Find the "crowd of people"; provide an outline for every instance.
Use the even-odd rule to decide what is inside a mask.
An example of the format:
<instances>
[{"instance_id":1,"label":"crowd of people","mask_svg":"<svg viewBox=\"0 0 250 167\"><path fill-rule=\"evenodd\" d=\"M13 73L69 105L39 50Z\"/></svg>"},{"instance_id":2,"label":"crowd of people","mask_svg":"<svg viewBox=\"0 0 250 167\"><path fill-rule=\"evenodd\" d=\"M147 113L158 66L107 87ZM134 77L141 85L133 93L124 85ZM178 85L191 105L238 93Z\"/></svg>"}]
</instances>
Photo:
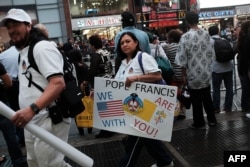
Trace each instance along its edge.
<instances>
[{"instance_id":1,"label":"crowd of people","mask_svg":"<svg viewBox=\"0 0 250 167\"><path fill-rule=\"evenodd\" d=\"M59 124L53 124L49 115L48 106L54 105L55 101L65 87L63 76L63 61L61 54L68 57L70 61L74 64L79 87L85 95L89 96L94 89L94 80L95 76L106 77L107 68L106 63L109 59L110 53L103 49L105 44L99 35L93 35L88 39L90 46L90 66L83 62L83 48L76 44L72 38L68 38L67 42L62 46L48 40L39 41L34 47L33 54L40 72L30 69L27 55L29 46L32 40L37 40L41 35L49 40L49 31L41 24L33 26L30 16L23 9L11 9L0 23L7 28L11 41L11 47L0 54L0 75L1 83L0 100L16 111L13 117L9 120L0 115L0 128L7 143L9 153L14 167L36 166L41 167L63 167L72 166L64 161L64 155L28 131L23 129L27 123L31 122L52 133L67 143L71 122L70 118L65 118ZM129 12L121 13L122 29L116 36L111 45L115 47L115 74L109 77L126 82L126 86L130 87L132 82L144 82L155 83L163 78L154 57L158 49L161 56L169 60L175 73L169 84L178 87L178 96L181 96L182 89L187 86L190 92L190 96L192 107L193 123L188 126L193 129L204 129L216 127L217 123L216 114L222 111L231 112L233 100L233 76L234 60L223 63L217 61L214 49L214 38L222 38L218 26L211 26L208 31L198 27L199 15L194 12L187 12L185 18L188 28L188 32L182 32L178 29L174 29L168 32L166 42L160 43L157 36L145 32L136 28L136 21L133 14ZM141 149L145 146L149 154L154 158L155 162L151 167L173 167L173 160L162 141L136 136L128 135L124 138L125 154L116 165L120 167L135 167ZM249 56L250 46L250 21L243 22L235 37L235 42L232 46L237 54L238 72L242 88L241 107L243 112L250 112L250 60ZM27 72L37 80L39 85L44 88L44 93L28 84L26 76ZM225 101L221 110L220 97L220 91L222 80L225 84L226 92ZM94 137L99 138L113 137L114 132L103 130ZM177 120L186 118L186 107L180 102L180 110ZM135 61L141 53L145 71L141 70L139 62ZM22 154L21 144L27 148L26 157ZM79 135L84 135L84 128L78 127ZM0 156L0 164L4 162L6 156ZM92 135L92 128L87 128L88 133ZM206 113L207 122L203 113L203 108Z\"/></svg>"}]
</instances>

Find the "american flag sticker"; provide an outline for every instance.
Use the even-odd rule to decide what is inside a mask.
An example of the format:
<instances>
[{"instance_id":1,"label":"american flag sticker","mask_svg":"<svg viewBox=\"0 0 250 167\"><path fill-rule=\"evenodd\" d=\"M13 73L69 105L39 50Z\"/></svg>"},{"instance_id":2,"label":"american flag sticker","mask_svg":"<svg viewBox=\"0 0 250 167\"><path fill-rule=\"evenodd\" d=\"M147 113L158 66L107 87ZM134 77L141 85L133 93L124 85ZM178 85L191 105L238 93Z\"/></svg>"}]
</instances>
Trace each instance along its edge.
<instances>
[{"instance_id":1,"label":"american flag sticker","mask_svg":"<svg viewBox=\"0 0 250 167\"><path fill-rule=\"evenodd\" d=\"M120 116L124 116L125 114L123 110L122 100L116 100L112 101L102 102L97 102L97 107L99 115L101 118L108 117Z\"/></svg>"}]
</instances>

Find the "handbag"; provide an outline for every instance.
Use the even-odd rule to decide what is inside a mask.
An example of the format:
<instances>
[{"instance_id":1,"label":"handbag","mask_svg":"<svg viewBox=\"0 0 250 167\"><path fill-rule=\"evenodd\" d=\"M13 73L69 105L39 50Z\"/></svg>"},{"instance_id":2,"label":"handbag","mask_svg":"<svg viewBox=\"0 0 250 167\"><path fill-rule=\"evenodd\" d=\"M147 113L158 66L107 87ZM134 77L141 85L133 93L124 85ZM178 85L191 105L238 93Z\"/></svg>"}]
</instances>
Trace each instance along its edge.
<instances>
[{"instance_id":1,"label":"handbag","mask_svg":"<svg viewBox=\"0 0 250 167\"><path fill-rule=\"evenodd\" d=\"M185 85L182 89L181 96L180 94L179 100L185 107L186 109L190 109L191 105L191 96L190 98L191 95L189 89L187 85Z\"/></svg>"},{"instance_id":2,"label":"handbag","mask_svg":"<svg viewBox=\"0 0 250 167\"><path fill-rule=\"evenodd\" d=\"M76 123L77 127L83 127L88 128L93 127L93 108L94 102L93 98L92 98L89 96L84 96L82 99L82 101L85 107L84 111L77 115L76 118Z\"/></svg>"},{"instance_id":3,"label":"handbag","mask_svg":"<svg viewBox=\"0 0 250 167\"><path fill-rule=\"evenodd\" d=\"M76 84L77 83L73 82L70 81L65 83L66 85L65 89L62 92L59 100L57 101L56 102L60 109L64 118L70 117L73 118L82 111L83 111L85 107L82 102L81 99L83 98L83 94L81 90Z\"/></svg>"},{"instance_id":4,"label":"handbag","mask_svg":"<svg viewBox=\"0 0 250 167\"><path fill-rule=\"evenodd\" d=\"M162 74L163 79L168 83L166 84L170 84L171 83L173 79L174 73L172 66L169 60L161 56L160 57L159 47L158 43L155 50L155 59L158 65L159 69L161 69L162 73Z\"/></svg>"}]
</instances>

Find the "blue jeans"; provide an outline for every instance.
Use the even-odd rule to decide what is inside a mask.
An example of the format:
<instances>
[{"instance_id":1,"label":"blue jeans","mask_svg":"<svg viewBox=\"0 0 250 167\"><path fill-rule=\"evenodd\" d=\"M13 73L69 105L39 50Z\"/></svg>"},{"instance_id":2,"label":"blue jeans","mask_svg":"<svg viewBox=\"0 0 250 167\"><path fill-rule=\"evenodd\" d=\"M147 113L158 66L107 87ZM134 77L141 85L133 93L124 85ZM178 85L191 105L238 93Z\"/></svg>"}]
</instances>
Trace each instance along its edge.
<instances>
[{"instance_id":1,"label":"blue jeans","mask_svg":"<svg viewBox=\"0 0 250 167\"><path fill-rule=\"evenodd\" d=\"M212 75L213 93L213 102L215 110L220 110L220 89L222 81L223 81L226 89L226 93L225 97L224 108L222 109L231 111L232 107L233 99L233 71L229 71L227 72L221 73L217 73L213 72Z\"/></svg>"},{"instance_id":2,"label":"blue jeans","mask_svg":"<svg viewBox=\"0 0 250 167\"><path fill-rule=\"evenodd\" d=\"M7 145L9 154L13 165L16 166L18 166L22 164L26 161L26 157L24 157L21 149L18 142L18 139L17 139L15 127L10 120L6 118L1 115L0 116L0 129L2 132Z\"/></svg>"},{"instance_id":3,"label":"blue jeans","mask_svg":"<svg viewBox=\"0 0 250 167\"><path fill-rule=\"evenodd\" d=\"M156 161L157 166L165 166L169 165L172 161L172 159L169 155L167 151L165 146L162 141L146 138L129 135L128 136L125 146L125 154L123 158L121 160L118 166L121 167L134 167L136 164L136 162L140 154L140 152L144 146L147 150L147 151Z\"/></svg>"},{"instance_id":4,"label":"blue jeans","mask_svg":"<svg viewBox=\"0 0 250 167\"><path fill-rule=\"evenodd\" d=\"M239 78L240 76L240 80L242 89L241 102L241 106L242 110L249 111L250 111L250 80L248 76L246 75L240 75Z\"/></svg>"}]
</instances>

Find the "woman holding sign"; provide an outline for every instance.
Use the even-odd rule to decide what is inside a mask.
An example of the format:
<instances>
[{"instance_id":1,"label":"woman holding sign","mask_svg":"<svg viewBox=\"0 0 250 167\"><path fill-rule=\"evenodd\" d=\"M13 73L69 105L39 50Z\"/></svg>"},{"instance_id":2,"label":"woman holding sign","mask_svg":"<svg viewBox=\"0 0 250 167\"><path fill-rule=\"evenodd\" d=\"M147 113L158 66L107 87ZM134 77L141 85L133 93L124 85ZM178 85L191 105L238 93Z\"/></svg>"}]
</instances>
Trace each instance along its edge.
<instances>
[{"instance_id":1,"label":"woman holding sign","mask_svg":"<svg viewBox=\"0 0 250 167\"><path fill-rule=\"evenodd\" d=\"M161 72L154 58L150 55L146 53L141 51L138 40L134 34L130 32L126 32L121 35L119 40L117 50L116 64L118 70L116 74L115 79L121 80L125 81L126 86L130 87L131 83L136 82L140 82L155 83L162 79ZM119 163L119 167L134 167L141 151L144 145L148 152L157 162L152 166L165 167L172 167L173 165L172 159L167 152L166 148L162 141L141 137L129 135L128 136L125 146L125 154ZM142 53L142 62L144 70L144 74L141 68L138 60L138 56Z\"/></svg>"}]
</instances>

